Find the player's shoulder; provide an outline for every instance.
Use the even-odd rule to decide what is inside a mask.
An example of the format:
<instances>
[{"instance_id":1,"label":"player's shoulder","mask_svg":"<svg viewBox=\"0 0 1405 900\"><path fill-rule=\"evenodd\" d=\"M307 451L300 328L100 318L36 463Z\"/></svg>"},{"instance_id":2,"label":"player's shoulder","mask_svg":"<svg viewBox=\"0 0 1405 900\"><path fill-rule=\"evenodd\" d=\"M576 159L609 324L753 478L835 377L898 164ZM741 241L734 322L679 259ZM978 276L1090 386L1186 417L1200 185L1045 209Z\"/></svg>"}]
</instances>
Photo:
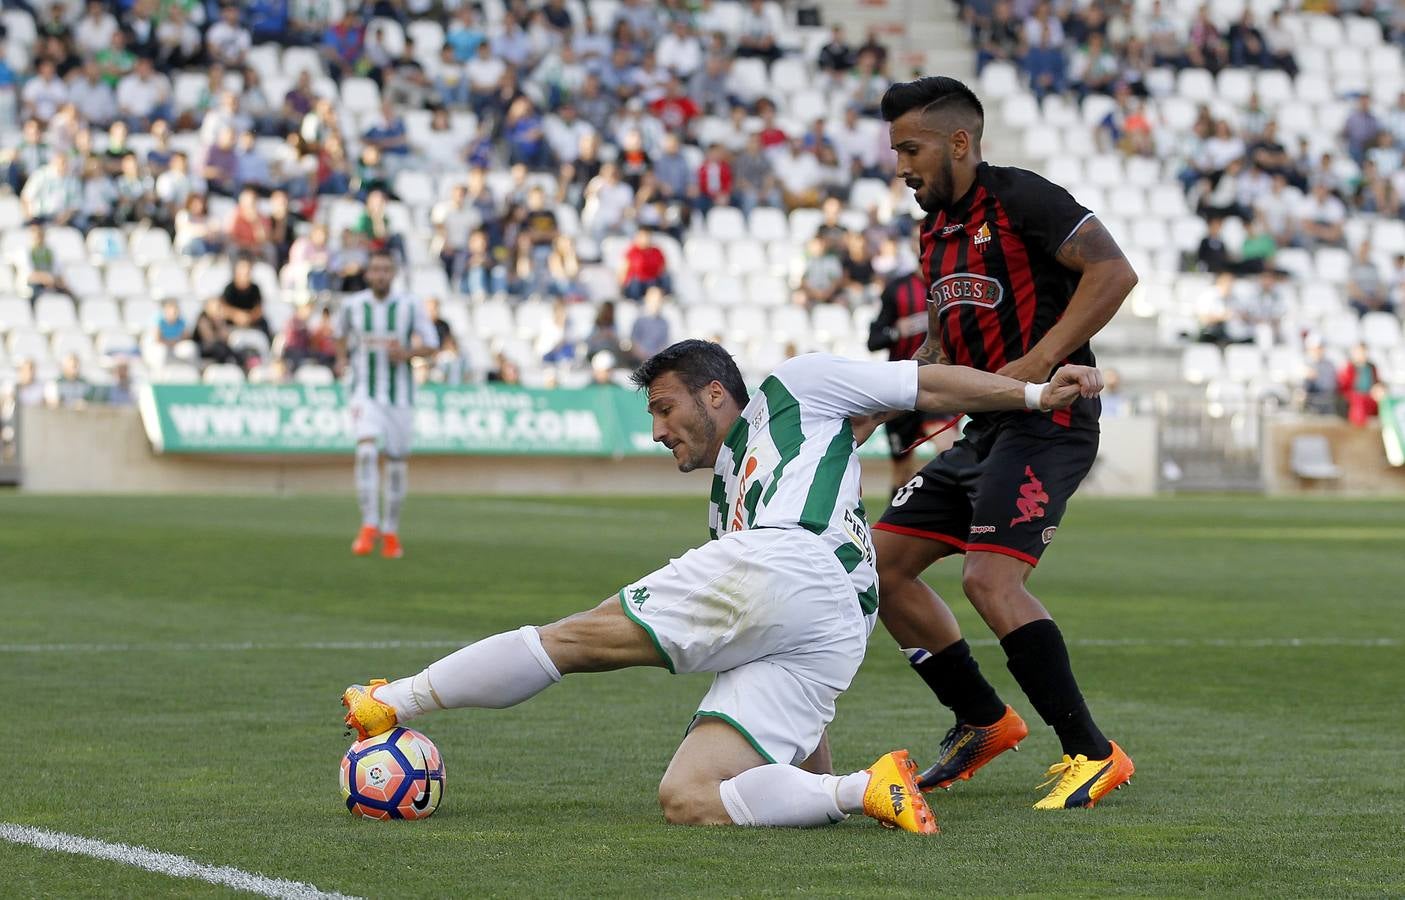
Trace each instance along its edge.
<instances>
[{"instance_id":1,"label":"player's shoulder","mask_svg":"<svg viewBox=\"0 0 1405 900\"><path fill-rule=\"evenodd\" d=\"M982 166L981 173L982 182L988 191L1003 199L1006 194L1024 202L1030 202L1030 192L1042 192L1066 194L1065 189L1036 172L1028 169L1012 166L998 166L987 163Z\"/></svg>"}]
</instances>

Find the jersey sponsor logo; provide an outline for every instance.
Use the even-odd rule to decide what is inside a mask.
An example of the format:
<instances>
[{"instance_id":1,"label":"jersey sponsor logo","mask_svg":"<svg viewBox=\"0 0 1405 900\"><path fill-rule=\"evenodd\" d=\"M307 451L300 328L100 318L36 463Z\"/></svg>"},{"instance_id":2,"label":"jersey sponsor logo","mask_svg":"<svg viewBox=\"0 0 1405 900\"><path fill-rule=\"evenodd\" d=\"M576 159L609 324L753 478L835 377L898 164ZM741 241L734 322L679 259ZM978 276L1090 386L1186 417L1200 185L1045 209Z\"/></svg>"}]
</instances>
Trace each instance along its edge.
<instances>
[{"instance_id":1,"label":"jersey sponsor logo","mask_svg":"<svg viewBox=\"0 0 1405 900\"><path fill-rule=\"evenodd\" d=\"M1026 523L1038 518L1043 518L1045 514L1044 506L1049 500L1049 496L1044 490L1041 482L1030 467L1026 466L1025 475L1028 480L1019 487L1020 496L1015 503L1020 515L1011 520L1011 526Z\"/></svg>"},{"instance_id":2,"label":"jersey sponsor logo","mask_svg":"<svg viewBox=\"0 0 1405 900\"><path fill-rule=\"evenodd\" d=\"M946 237L959 231L965 230L965 223L956 223L943 228L940 233L942 237Z\"/></svg>"},{"instance_id":3,"label":"jersey sponsor logo","mask_svg":"<svg viewBox=\"0 0 1405 900\"><path fill-rule=\"evenodd\" d=\"M746 462L733 506L733 516L729 531L736 531L743 530L746 526L744 517L745 509L745 498L749 480L758 467L758 459L753 455Z\"/></svg>"},{"instance_id":4,"label":"jersey sponsor logo","mask_svg":"<svg viewBox=\"0 0 1405 900\"><path fill-rule=\"evenodd\" d=\"M855 509L847 509L843 516L844 530L850 539L862 552L865 560L871 564L875 558L875 552L872 545L870 531L868 525Z\"/></svg>"},{"instance_id":5,"label":"jersey sponsor logo","mask_svg":"<svg viewBox=\"0 0 1405 900\"><path fill-rule=\"evenodd\" d=\"M1000 282L992 277L970 273L956 273L946 276L933 283L929 289L928 302L937 306L939 314L949 307L960 305L972 305L987 308L993 308L998 305L1003 297L1003 287Z\"/></svg>"},{"instance_id":6,"label":"jersey sponsor logo","mask_svg":"<svg viewBox=\"0 0 1405 900\"><path fill-rule=\"evenodd\" d=\"M981 249L990 242L992 236L988 223L983 222L980 228L972 238L974 246Z\"/></svg>"},{"instance_id":7,"label":"jersey sponsor logo","mask_svg":"<svg viewBox=\"0 0 1405 900\"><path fill-rule=\"evenodd\" d=\"M630 590L630 601L637 609L641 609L644 604L650 597L649 589L645 586L640 586Z\"/></svg>"}]
</instances>

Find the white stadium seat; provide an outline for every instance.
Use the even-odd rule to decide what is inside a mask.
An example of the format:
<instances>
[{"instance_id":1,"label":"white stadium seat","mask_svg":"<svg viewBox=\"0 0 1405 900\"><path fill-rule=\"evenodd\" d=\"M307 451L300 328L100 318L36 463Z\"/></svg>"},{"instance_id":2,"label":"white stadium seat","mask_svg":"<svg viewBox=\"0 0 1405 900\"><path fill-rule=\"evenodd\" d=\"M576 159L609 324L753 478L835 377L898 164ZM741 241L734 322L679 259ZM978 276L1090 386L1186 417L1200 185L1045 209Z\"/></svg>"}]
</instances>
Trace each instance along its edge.
<instances>
[{"instance_id":1,"label":"white stadium seat","mask_svg":"<svg viewBox=\"0 0 1405 900\"><path fill-rule=\"evenodd\" d=\"M299 384L316 387L331 387L335 382L335 377L332 370L323 365L313 364L305 364L297 368L293 378Z\"/></svg>"},{"instance_id":2,"label":"white stadium seat","mask_svg":"<svg viewBox=\"0 0 1405 900\"><path fill-rule=\"evenodd\" d=\"M1225 348L1223 358L1223 375L1233 381L1243 383L1262 377L1264 370L1264 361L1261 351L1255 345L1233 344Z\"/></svg>"},{"instance_id":3,"label":"white stadium seat","mask_svg":"<svg viewBox=\"0 0 1405 900\"><path fill-rule=\"evenodd\" d=\"M1181 368L1183 379L1194 384L1201 384L1219 377L1223 367L1222 355L1218 347L1211 344L1193 344L1184 349Z\"/></svg>"},{"instance_id":4,"label":"white stadium seat","mask_svg":"<svg viewBox=\"0 0 1405 900\"><path fill-rule=\"evenodd\" d=\"M706 297L710 303L718 305L730 305L744 302L744 282L736 276L726 271L706 273L703 278Z\"/></svg>"},{"instance_id":5,"label":"white stadium seat","mask_svg":"<svg viewBox=\"0 0 1405 900\"><path fill-rule=\"evenodd\" d=\"M692 270L703 273L717 271L725 267L726 261L722 242L711 237L701 236L688 237L683 246L683 254Z\"/></svg>"},{"instance_id":6,"label":"white stadium seat","mask_svg":"<svg viewBox=\"0 0 1405 900\"><path fill-rule=\"evenodd\" d=\"M475 332L480 338L489 339L506 336L515 330L512 311L506 302L501 300L485 300L475 308L473 318L475 326Z\"/></svg>"},{"instance_id":7,"label":"white stadium seat","mask_svg":"<svg viewBox=\"0 0 1405 900\"><path fill-rule=\"evenodd\" d=\"M1384 312L1370 312L1361 318L1361 338L1366 345L1374 350L1385 350L1398 347L1402 344L1400 320L1392 313Z\"/></svg>"},{"instance_id":8,"label":"white stadium seat","mask_svg":"<svg viewBox=\"0 0 1405 900\"><path fill-rule=\"evenodd\" d=\"M34 302L34 319L39 331L52 332L77 327L78 323L73 301L64 294L41 294Z\"/></svg>"},{"instance_id":9,"label":"white stadium seat","mask_svg":"<svg viewBox=\"0 0 1405 900\"><path fill-rule=\"evenodd\" d=\"M243 369L236 365L230 364L212 364L205 368L201 379L205 384L220 385L236 385L245 383L245 377Z\"/></svg>"},{"instance_id":10,"label":"white stadium seat","mask_svg":"<svg viewBox=\"0 0 1405 900\"><path fill-rule=\"evenodd\" d=\"M80 322L83 328L90 333L95 333L104 329L121 326L121 316L119 308L113 300L103 297L93 297L82 302L79 311Z\"/></svg>"},{"instance_id":11,"label":"white stadium seat","mask_svg":"<svg viewBox=\"0 0 1405 900\"><path fill-rule=\"evenodd\" d=\"M733 240L740 236L748 233L745 218L738 208L727 206L715 206L707 212L706 220L708 233L718 240L724 241Z\"/></svg>"},{"instance_id":12,"label":"white stadium seat","mask_svg":"<svg viewBox=\"0 0 1405 900\"><path fill-rule=\"evenodd\" d=\"M757 207L750 212L749 231L754 239L767 242L788 240L790 236L789 224L784 211L773 207Z\"/></svg>"}]
</instances>

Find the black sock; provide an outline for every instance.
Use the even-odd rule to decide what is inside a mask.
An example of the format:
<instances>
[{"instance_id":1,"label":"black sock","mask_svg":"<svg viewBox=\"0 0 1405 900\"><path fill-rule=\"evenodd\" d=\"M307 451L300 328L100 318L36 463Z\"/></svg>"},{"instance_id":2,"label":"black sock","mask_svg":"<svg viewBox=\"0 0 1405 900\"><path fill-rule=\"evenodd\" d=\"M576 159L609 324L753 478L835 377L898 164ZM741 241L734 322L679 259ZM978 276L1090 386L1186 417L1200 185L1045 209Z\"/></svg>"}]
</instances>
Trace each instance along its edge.
<instances>
[{"instance_id":1,"label":"black sock","mask_svg":"<svg viewBox=\"0 0 1405 900\"><path fill-rule=\"evenodd\" d=\"M1005 706L994 689L982 675L966 641L962 639L912 666L944 705L953 710L958 722L979 725L992 724L1004 714Z\"/></svg>"},{"instance_id":2,"label":"black sock","mask_svg":"<svg viewBox=\"0 0 1405 900\"><path fill-rule=\"evenodd\" d=\"M1064 641L1057 625L1051 620L1035 620L1014 630L1000 640L1008 658L1007 666L1045 723L1054 728L1065 753L1071 756L1082 754L1091 760L1107 759L1111 752L1109 742L1094 723L1075 680Z\"/></svg>"}]
</instances>

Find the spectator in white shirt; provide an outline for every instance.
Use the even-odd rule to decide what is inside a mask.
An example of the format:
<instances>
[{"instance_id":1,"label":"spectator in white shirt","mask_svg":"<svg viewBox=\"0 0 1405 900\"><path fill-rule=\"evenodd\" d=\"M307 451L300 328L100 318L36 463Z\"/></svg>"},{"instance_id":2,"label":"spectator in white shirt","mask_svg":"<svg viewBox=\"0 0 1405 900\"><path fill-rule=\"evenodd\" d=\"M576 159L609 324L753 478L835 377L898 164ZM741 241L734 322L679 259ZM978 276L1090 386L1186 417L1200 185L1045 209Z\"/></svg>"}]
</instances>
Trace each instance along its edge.
<instances>
[{"instance_id":1,"label":"spectator in white shirt","mask_svg":"<svg viewBox=\"0 0 1405 900\"><path fill-rule=\"evenodd\" d=\"M686 80L701 67L704 58L702 44L690 28L685 18L674 19L671 30L661 38L655 51L658 57L664 61L664 66L680 78Z\"/></svg>"},{"instance_id":2,"label":"spectator in white shirt","mask_svg":"<svg viewBox=\"0 0 1405 900\"><path fill-rule=\"evenodd\" d=\"M475 114L481 119L489 115L500 113L497 95L507 71L507 65L502 59L494 55L492 45L485 40L478 46L475 56L465 64L465 72L468 80L469 92L469 104Z\"/></svg>"},{"instance_id":3,"label":"spectator in white shirt","mask_svg":"<svg viewBox=\"0 0 1405 900\"><path fill-rule=\"evenodd\" d=\"M1340 199L1330 192L1325 183L1317 183L1298 205L1296 212L1298 239L1309 246L1324 244L1339 246L1343 244L1343 227L1347 212Z\"/></svg>"},{"instance_id":4,"label":"spectator in white shirt","mask_svg":"<svg viewBox=\"0 0 1405 900\"><path fill-rule=\"evenodd\" d=\"M582 223L598 238L616 232L623 222L626 211L632 207L634 196L633 189L621 179L618 167L613 163L605 163L596 177L587 184L584 194L585 201L581 216Z\"/></svg>"},{"instance_id":5,"label":"spectator in white shirt","mask_svg":"<svg viewBox=\"0 0 1405 900\"><path fill-rule=\"evenodd\" d=\"M116 99L119 112L133 132L147 132L153 119L170 117L171 84L165 75L155 71L151 60L138 57L134 70L119 81L116 93Z\"/></svg>"},{"instance_id":6,"label":"spectator in white shirt","mask_svg":"<svg viewBox=\"0 0 1405 900\"><path fill-rule=\"evenodd\" d=\"M82 185L70 170L69 156L63 152L53 156L47 165L30 175L21 192L21 201L26 219L55 224L68 224L79 211L82 201Z\"/></svg>"},{"instance_id":7,"label":"spectator in white shirt","mask_svg":"<svg viewBox=\"0 0 1405 900\"><path fill-rule=\"evenodd\" d=\"M776 24L769 15L763 0L751 0L747 8L742 14L737 34L736 56L741 57L762 58L769 64L780 58L782 52L776 43Z\"/></svg>"},{"instance_id":8,"label":"spectator in white shirt","mask_svg":"<svg viewBox=\"0 0 1405 900\"><path fill-rule=\"evenodd\" d=\"M112 89L101 76L100 70L96 61L90 58L85 62L81 71L73 76L68 93L69 101L73 103L83 120L96 127L106 127L115 117L118 102Z\"/></svg>"},{"instance_id":9,"label":"spectator in white shirt","mask_svg":"<svg viewBox=\"0 0 1405 900\"><path fill-rule=\"evenodd\" d=\"M556 114L548 117L544 126L546 138L558 163L574 163L579 157L579 150L582 139L586 136L596 134L594 127L580 118L573 103L567 101L558 108Z\"/></svg>"},{"instance_id":10,"label":"spectator in white shirt","mask_svg":"<svg viewBox=\"0 0 1405 900\"><path fill-rule=\"evenodd\" d=\"M27 82L21 92L22 110L24 116L37 118L46 123L68 99L68 87L58 76L54 62L48 59L44 59L39 62L36 75Z\"/></svg>"},{"instance_id":11,"label":"spectator in white shirt","mask_svg":"<svg viewBox=\"0 0 1405 900\"><path fill-rule=\"evenodd\" d=\"M73 34L75 43L83 56L89 58L110 46L112 37L119 29L119 25L115 17L107 11L107 4L99 0L89 0L85 13L74 27Z\"/></svg>"},{"instance_id":12,"label":"spectator in white shirt","mask_svg":"<svg viewBox=\"0 0 1405 900\"><path fill-rule=\"evenodd\" d=\"M798 207L817 207L821 198L819 188L826 174L814 153L804 148L801 138L792 138L788 144L776 149L771 159L773 170L782 189L783 197L787 209L793 210Z\"/></svg>"},{"instance_id":13,"label":"spectator in white shirt","mask_svg":"<svg viewBox=\"0 0 1405 900\"><path fill-rule=\"evenodd\" d=\"M227 66L243 67L247 55L252 45L251 33L241 24L240 9L237 4L229 3L221 11L220 21L211 26L206 35L206 49L211 58Z\"/></svg>"}]
</instances>

